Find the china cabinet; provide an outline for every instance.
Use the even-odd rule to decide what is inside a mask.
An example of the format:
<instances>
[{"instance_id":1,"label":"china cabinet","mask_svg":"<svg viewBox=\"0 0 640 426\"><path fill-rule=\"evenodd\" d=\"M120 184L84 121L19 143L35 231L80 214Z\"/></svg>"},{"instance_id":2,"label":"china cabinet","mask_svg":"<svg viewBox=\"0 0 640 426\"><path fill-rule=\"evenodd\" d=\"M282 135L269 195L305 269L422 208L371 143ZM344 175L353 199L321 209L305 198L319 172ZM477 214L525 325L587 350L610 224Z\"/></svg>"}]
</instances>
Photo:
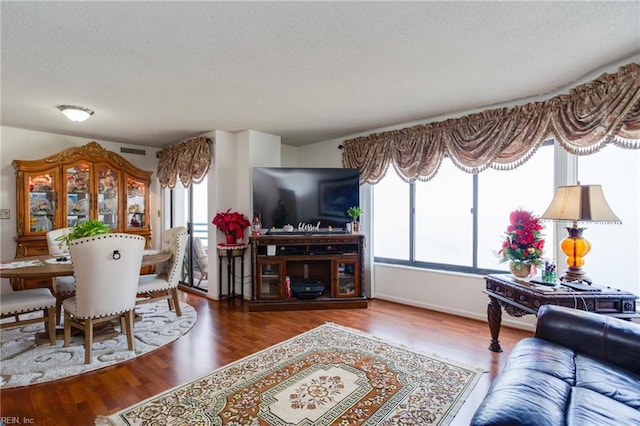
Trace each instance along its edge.
<instances>
[{"instance_id":1,"label":"china cabinet","mask_svg":"<svg viewBox=\"0 0 640 426\"><path fill-rule=\"evenodd\" d=\"M134 233L145 237L149 248L151 233L149 222L149 188L152 172L142 170L134 166L118 154L107 150L95 142L79 147L72 147L40 160L14 160L12 164L16 171L16 188L17 210L16 218L17 232L16 240L17 246L16 257L47 254L46 232L53 229L69 227L86 220L99 220L109 225L112 231Z\"/></svg>"}]
</instances>

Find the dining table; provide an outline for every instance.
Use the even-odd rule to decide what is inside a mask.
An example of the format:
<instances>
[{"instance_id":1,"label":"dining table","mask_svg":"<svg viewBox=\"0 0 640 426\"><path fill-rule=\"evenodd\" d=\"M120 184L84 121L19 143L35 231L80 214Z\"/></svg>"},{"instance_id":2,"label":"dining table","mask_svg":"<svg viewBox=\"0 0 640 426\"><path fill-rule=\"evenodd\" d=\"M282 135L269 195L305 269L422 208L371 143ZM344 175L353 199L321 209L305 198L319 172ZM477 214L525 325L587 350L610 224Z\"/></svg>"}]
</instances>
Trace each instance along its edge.
<instances>
[{"instance_id":1,"label":"dining table","mask_svg":"<svg viewBox=\"0 0 640 426\"><path fill-rule=\"evenodd\" d=\"M31 256L2 261L0 263L0 278L7 278L12 279L11 285L14 291L24 290L24 279L33 278L40 278L49 283L53 277L68 276L73 275L73 265L70 256L38 255L40 256ZM141 269L152 266L164 263L171 259L172 253L168 251L156 250L144 250L143 257L141 263ZM97 329L94 339L96 342L112 338L117 334L109 324L105 324L103 330ZM49 339L49 334L45 331L44 333L36 333L36 344L48 343ZM63 331L61 327L56 327L56 334L58 339L63 338ZM52 292L52 288L48 287Z\"/></svg>"},{"instance_id":2,"label":"dining table","mask_svg":"<svg viewBox=\"0 0 640 426\"><path fill-rule=\"evenodd\" d=\"M40 256L31 256L8 260L3 260L0 264L0 278L6 278L13 279L12 286L14 291L24 290L21 279L34 278L52 278L62 276L69 276L73 275L73 265L70 256L38 255ZM171 252L159 250L145 250L141 264L141 268L160 264L169 260L173 256Z\"/></svg>"}]
</instances>

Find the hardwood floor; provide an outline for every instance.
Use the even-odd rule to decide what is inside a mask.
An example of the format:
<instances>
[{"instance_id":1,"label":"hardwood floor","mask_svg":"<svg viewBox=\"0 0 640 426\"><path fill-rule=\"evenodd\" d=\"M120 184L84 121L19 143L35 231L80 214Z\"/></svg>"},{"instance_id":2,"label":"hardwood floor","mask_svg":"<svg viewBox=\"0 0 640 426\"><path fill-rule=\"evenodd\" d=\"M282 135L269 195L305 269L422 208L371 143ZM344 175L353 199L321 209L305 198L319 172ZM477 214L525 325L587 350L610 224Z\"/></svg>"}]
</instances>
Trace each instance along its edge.
<instances>
[{"instance_id":1,"label":"hardwood floor","mask_svg":"<svg viewBox=\"0 0 640 426\"><path fill-rule=\"evenodd\" d=\"M180 292L181 300L195 307L199 317L193 329L176 341L144 356L93 372L53 382L0 391L0 413L3 420L17 418L25 425L29 419L35 425L92 425L96 416L113 413L160 392L203 375L221 366L285 340L328 321L359 329L394 343L411 347L423 353L433 353L484 368L487 372L454 420L453 425L466 425L486 392L492 380L502 369L509 353L516 341L533 334L527 331L503 327L500 338L504 353L494 353L487 349L490 338L487 323L379 300L371 301L368 309L273 312L248 312L246 302L243 307L238 300L234 306L210 300L188 292Z\"/></svg>"}]
</instances>

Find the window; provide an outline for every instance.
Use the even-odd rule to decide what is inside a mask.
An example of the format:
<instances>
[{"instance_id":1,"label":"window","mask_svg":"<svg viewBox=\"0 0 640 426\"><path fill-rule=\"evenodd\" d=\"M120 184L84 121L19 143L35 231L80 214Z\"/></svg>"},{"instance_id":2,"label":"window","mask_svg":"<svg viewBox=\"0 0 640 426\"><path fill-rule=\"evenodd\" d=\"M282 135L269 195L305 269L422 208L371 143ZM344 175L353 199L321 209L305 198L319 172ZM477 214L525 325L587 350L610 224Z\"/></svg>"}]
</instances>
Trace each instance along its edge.
<instances>
[{"instance_id":1,"label":"window","mask_svg":"<svg viewBox=\"0 0 640 426\"><path fill-rule=\"evenodd\" d=\"M508 221L510 212L520 207L541 216L553 197L554 191L554 146L550 143L544 145L524 164L513 170L486 170L477 175L471 175L459 169L448 159L444 161L437 175L429 182L404 183L394 172L388 172L381 182L373 186L374 213L373 222L375 239L373 250L376 262L405 264L415 266L484 274L493 271L508 271L508 264L500 263L497 256ZM550 223L545 229L546 257L553 258L554 248L553 227Z\"/></svg>"},{"instance_id":2,"label":"window","mask_svg":"<svg viewBox=\"0 0 640 426\"><path fill-rule=\"evenodd\" d=\"M391 169L380 183L372 186L373 202L373 229L375 237L372 248L375 262L407 265L416 267L483 274L508 270L508 264L500 263L496 253L500 247L510 212L520 207L542 216L552 199L556 185L586 184L601 184L610 207L622 221L622 225L602 224L588 224L583 236L592 243L592 250L585 258L584 270L594 284L608 286L640 294L640 228L640 150L628 150L611 146L591 155L576 157L569 155L561 148L545 143L527 162L511 171L486 170L476 175L470 175L456 168L449 159L444 161L439 172L431 181L406 184ZM564 226L544 221L545 258L556 260L559 274L566 268L565 256L559 248L559 242L567 235Z\"/></svg>"},{"instance_id":3,"label":"window","mask_svg":"<svg viewBox=\"0 0 640 426\"><path fill-rule=\"evenodd\" d=\"M436 177L427 182L416 182L415 187L415 259L419 262L456 265L471 267L473 263L472 251L473 221L473 175L464 172L459 169L449 160L445 160L441 166Z\"/></svg>"},{"instance_id":4,"label":"window","mask_svg":"<svg viewBox=\"0 0 640 426\"><path fill-rule=\"evenodd\" d=\"M578 181L583 185L601 184L608 204L621 221L623 225L603 224L589 224L583 234L584 238L591 242L592 248L585 258L584 270L593 283L613 287L640 294L640 221L640 151L622 149L615 147L607 147L600 152L577 159Z\"/></svg>"},{"instance_id":5,"label":"window","mask_svg":"<svg viewBox=\"0 0 640 426\"><path fill-rule=\"evenodd\" d=\"M554 183L554 149L552 144L541 147L524 165L508 171L486 170L478 175L478 268L486 270L496 269L507 270L508 265L500 262L494 252L499 250L503 235L509 222L509 213L518 208L531 211L539 217L543 214L553 198L555 190ZM546 258L553 259L555 250L554 243L554 225L550 222L542 222L545 226L543 233L545 241L545 247L544 254Z\"/></svg>"},{"instance_id":6,"label":"window","mask_svg":"<svg viewBox=\"0 0 640 426\"><path fill-rule=\"evenodd\" d=\"M376 238L375 255L385 258L409 261L410 237L410 208L409 195L410 186L401 180L394 170L389 170L383 180L373 186L375 193L373 201L375 219L373 223L373 231Z\"/></svg>"}]
</instances>

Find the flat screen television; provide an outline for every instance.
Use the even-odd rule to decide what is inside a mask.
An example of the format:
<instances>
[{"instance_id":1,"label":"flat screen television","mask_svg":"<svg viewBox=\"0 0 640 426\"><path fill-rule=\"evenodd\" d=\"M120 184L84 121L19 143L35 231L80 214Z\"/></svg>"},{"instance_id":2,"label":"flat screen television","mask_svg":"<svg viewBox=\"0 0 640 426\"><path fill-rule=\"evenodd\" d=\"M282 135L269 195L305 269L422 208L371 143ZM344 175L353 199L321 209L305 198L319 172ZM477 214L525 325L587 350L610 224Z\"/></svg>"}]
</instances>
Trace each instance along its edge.
<instances>
[{"instance_id":1,"label":"flat screen television","mask_svg":"<svg viewBox=\"0 0 640 426\"><path fill-rule=\"evenodd\" d=\"M298 231L299 224L319 225L319 229L333 228L342 229L350 220L345 211L350 207L359 205L359 170L350 168L297 168L275 167L254 167L253 172L253 202L254 216L258 211L261 216L262 228L268 230L275 228L280 231L286 225L293 225L294 231Z\"/></svg>"}]
</instances>

